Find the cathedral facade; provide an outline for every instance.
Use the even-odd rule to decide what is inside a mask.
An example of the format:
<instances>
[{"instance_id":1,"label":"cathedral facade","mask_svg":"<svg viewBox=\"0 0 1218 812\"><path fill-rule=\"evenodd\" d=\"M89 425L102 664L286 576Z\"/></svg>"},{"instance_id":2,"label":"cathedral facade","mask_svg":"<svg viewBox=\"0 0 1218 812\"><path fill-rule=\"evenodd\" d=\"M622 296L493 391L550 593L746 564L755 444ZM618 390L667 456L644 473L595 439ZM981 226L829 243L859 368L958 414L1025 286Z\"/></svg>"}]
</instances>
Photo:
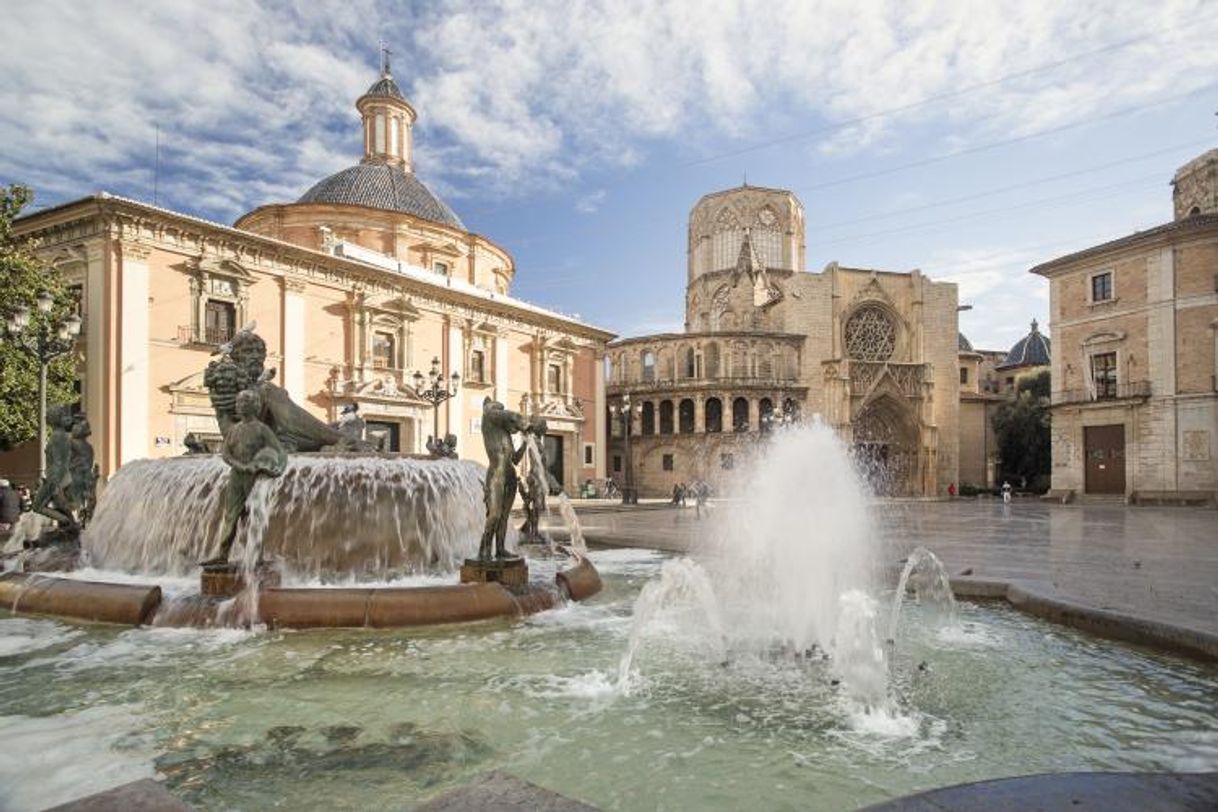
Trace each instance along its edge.
<instances>
[{"instance_id":1,"label":"cathedral facade","mask_svg":"<svg viewBox=\"0 0 1218 812\"><path fill-rule=\"evenodd\" d=\"M548 421L547 445L553 473L570 491L605 472L603 352L611 333L510 296L516 265L505 248L471 230L414 174L413 130L416 114L385 66L381 76L356 103L362 125L363 160L314 184L297 202L262 206L230 226L103 193L35 213L16 222L16 235L37 241L37 251L75 287L84 324L77 350L81 407L90 419L103 478L133 459L181 455L188 433L207 446L217 446L220 433L201 377L212 355L244 326L253 325L268 344L268 366L295 401L328 423L357 406L369 437L389 452L424 453L428 436L455 434L460 457L486 461L479 425L484 397ZM22 481L37 477L37 449L26 448L0 457L0 468ZM455 395L436 408L420 395L434 368L448 389L457 375Z\"/></svg>"},{"instance_id":2,"label":"cathedral facade","mask_svg":"<svg viewBox=\"0 0 1218 812\"><path fill-rule=\"evenodd\" d=\"M643 497L668 494L675 484L696 480L725 484L736 465L756 452L770 430L785 421L816 416L834 428L871 470L882 493L915 496L941 494L957 477L958 362L957 293L954 284L933 282L918 271L897 273L829 264L820 274L804 271L805 225L803 206L790 191L747 186L706 195L694 206L689 219L688 267L684 332L622 339L609 345L606 375L610 425L610 474L623 486L633 485Z\"/></svg>"}]
</instances>

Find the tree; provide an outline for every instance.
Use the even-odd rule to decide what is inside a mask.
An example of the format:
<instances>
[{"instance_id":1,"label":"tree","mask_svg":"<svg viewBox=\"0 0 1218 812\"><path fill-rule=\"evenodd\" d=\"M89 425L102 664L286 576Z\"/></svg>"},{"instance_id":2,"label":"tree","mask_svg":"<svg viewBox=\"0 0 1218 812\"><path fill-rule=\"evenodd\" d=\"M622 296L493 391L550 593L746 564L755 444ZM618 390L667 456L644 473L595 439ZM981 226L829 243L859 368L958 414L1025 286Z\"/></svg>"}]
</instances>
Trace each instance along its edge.
<instances>
[{"instance_id":1,"label":"tree","mask_svg":"<svg viewBox=\"0 0 1218 812\"><path fill-rule=\"evenodd\" d=\"M29 241L14 237L12 230L13 222L32 199L31 191L24 186L0 187L0 331L4 330L15 312L22 307L30 308L32 327L47 319L61 321L73 304L72 298L62 279L35 256L33 250L36 246ZM0 341L0 450L7 450L36 437L39 405L37 396L39 368L37 361L6 338ZM67 403L74 399L74 365L70 356L53 360L48 369L48 403ZM52 294L54 303L50 314L44 315L36 308L36 296L44 290Z\"/></svg>"},{"instance_id":2,"label":"tree","mask_svg":"<svg viewBox=\"0 0 1218 812\"><path fill-rule=\"evenodd\" d=\"M1013 394L995 409L993 420L1003 476L1009 479L1025 480L1035 490L1047 489L1051 465L1050 415L1049 407L1050 374L1047 370L1019 381Z\"/></svg>"}]
</instances>

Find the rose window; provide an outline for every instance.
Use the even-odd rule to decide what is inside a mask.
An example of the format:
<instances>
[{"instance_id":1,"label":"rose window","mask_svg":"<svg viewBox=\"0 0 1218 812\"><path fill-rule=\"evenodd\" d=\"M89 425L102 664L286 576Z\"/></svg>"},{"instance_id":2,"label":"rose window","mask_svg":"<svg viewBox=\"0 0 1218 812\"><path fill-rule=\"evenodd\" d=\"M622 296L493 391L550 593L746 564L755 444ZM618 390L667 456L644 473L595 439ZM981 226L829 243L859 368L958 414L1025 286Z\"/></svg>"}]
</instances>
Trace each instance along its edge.
<instances>
[{"instance_id":1,"label":"rose window","mask_svg":"<svg viewBox=\"0 0 1218 812\"><path fill-rule=\"evenodd\" d=\"M895 326L887 314L879 307L863 307L850 318L845 327L845 344L847 357L868 361L887 361L893 354L895 348L896 336Z\"/></svg>"}]
</instances>

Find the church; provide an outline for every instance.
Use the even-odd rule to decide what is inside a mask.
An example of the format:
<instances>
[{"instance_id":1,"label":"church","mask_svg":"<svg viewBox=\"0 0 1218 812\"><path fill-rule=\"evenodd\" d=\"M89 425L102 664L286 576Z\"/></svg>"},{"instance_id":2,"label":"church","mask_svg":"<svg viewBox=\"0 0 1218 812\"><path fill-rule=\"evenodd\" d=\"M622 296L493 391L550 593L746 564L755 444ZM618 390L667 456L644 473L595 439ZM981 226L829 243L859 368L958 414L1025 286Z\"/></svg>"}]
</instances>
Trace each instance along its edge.
<instances>
[{"instance_id":1,"label":"church","mask_svg":"<svg viewBox=\"0 0 1218 812\"><path fill-rule=\"evenodd\" d=\"M956 285L932 281L919 271L899 272L846 267L832 262L819 273L805 271L805 218L801 202L790 191L745 185L704 196L691 210L688 227L688 265L684 332L626 338L609 344L606 376L610 424L610 474L625 488L644 496L666 496L676 484L699 480L726 487L731 470L754 453L769 431L787 420L817 417L833 427L863 461L880 493L904 496L941 496L958 477L960 366Z\"/></svg>"},{"instance_id":2,"label":"church","mask_svg":"<svg viewBox=\"0 0 1218 812\"><path fill-rule=\"evenodd\" d=\"M66 278L77 294L83 326L76 354L81 409L88 415L103 479L131 460L181 455L188 435L214 449L221 436L201 377L211 357L243 327L253 325L268 345L267 365L292 398L327 423L357 408L369 436L387 451L423 453L429 436L456 435L459 456L485 462L479 421L484 397L548 421L546 443L552 474L572 493L583 481L605 475L603 355L612 333L510 296L517 265L506 248L471 230L416 175L412 132L418 114L394 80L386 60L380 76L357 101L363 157L358 163L317 182L295 202L265 205L239 218L233 227L101 192L18 219L14 236L36 240L38 254ZM21 482L37 479L37 450L32 443L0 457L0 468ZM419 393L430 387L432 369L454 396L435 407Z\"/></svg>"}]
</instances>

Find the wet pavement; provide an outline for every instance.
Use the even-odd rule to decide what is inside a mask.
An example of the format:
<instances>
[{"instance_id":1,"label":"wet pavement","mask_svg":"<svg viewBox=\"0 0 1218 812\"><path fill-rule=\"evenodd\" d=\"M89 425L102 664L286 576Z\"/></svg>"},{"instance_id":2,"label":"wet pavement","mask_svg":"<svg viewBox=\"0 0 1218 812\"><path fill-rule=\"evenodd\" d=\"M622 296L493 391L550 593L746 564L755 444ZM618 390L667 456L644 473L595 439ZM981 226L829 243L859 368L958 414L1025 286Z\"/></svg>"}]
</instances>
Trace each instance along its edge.
<instances>
[{"instance_id":1,"label":"wet pavement","mask_svg":"<svg viewBox=\"0 0 1218 812\"><path fill-rule=\"evenodd\" d=\"M1037 583L1049 586L1062 597L1089 606L1218 634L1218 512L1211 509L1130 507L1119 504L1063 505L1019 499L1007 506L997 500L958 500L954 501L881 502L872 507L884 543L883 554L895 570L913 547L925 546L940 556L950 574ZM709 517L698 519L694 507L679 508L657 504L629 508L575 503L590 543L645 547L685 553L700 533L715 525L715 514L729 507L724 503L712 504Z\"/></svg>"}]
</instances>

